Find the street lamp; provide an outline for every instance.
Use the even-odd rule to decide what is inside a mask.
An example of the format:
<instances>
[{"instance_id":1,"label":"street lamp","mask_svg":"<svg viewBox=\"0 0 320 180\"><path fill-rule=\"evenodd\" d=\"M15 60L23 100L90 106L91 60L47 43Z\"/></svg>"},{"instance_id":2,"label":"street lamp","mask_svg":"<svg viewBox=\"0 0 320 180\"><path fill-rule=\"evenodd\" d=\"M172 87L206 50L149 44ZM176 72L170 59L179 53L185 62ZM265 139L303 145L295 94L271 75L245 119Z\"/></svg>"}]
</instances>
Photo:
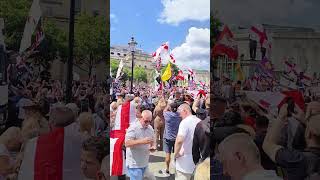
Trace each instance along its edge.
<instances>
[{"instance_id":1,"label":"street lamp","mask_svg":"<svg viewBox=\"0 0 320 180\"><path fill-rule=\"evenodd\" d=\"M131 51L132 56L132 60L131 75L131 86L130 93L133 94L133 77L134 61L134 57L135 47L137 44L137 42L135 42L134 37L131 37L131 39L129 43L128 43L130 51Z\"/></svg>"}]
</instances>

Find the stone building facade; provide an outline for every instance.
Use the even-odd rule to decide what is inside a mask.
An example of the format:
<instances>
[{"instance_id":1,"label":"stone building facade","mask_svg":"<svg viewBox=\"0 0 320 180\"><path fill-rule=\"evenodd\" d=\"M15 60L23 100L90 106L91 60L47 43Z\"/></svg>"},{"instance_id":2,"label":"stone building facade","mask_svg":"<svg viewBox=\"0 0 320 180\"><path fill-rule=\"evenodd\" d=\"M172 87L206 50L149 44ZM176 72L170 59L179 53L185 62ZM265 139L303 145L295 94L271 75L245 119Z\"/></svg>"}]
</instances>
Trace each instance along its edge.
<instances>
[{"instance_id":1,"label":"stone building facade","mask_svg":"<svg viewBox=\"0 0 320 180\"><path fill-rule=\"evenodd\" d=\"M268 37L268 39L271 43L272 47L269 55L276 72L283 71L285 67L284 60L286 56L291 62L297 64L298 68L299 67L306 72L311 75L315 72L319 72L318 68L320 67L320 33L311 28L297 27L280 26L264 24ZM239 62L241 65L244 72L247 77L253 74L255 68L255 64L259 63L261 59L261 55L259 43L258 42L256 60L250 60L249 41L249 28L238 28L234 29L231 29L237 42L239 54L239 57L237 61L230 61L227 59L219 59L218 64L217 75L220 76L225 73L230 74L235 68L235 64Z\"/></svg>"}]
</instances>

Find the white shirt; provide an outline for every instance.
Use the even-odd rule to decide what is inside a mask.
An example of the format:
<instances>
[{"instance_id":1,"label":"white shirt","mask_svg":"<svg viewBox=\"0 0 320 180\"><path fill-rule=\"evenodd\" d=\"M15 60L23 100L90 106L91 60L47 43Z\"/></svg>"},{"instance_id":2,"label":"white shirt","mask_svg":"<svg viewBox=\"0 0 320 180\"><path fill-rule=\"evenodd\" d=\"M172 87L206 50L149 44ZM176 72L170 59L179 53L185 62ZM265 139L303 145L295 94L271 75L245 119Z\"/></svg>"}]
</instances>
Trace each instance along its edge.
<instances>
[{"instance_id":1,"label":"white shirt","mask_svg":"<svg viewBox=\"0 0 320 180\"><path fill-rule=\"evenodd\" d=\"M196 125L201 121L200 119L195 116L191 115L181 121L178 132L177 136L183 136L184 142L183 140L181 151L180 149L180 154L184 155L176 159L176 169L184 173L192 174L195 168L195 165L193 161L192 152L192 148L194 133Z\"/></svg>"}]
</instances>

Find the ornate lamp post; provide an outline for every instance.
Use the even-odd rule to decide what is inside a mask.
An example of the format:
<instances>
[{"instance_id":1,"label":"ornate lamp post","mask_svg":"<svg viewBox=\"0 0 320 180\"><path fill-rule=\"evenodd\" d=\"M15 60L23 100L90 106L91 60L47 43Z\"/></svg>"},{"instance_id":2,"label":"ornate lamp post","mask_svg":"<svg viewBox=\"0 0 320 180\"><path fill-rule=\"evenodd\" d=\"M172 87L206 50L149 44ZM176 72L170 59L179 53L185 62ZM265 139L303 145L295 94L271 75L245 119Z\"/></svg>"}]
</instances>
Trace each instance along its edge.
<instances>
[{"instance_id":1,"label":"ornate lamp post","mask_svg":"<svg viewBox=\"0 0 320 180\"><path fill-rule=\"evenodd\" d=\"M131 39L129 43L128 43L130 51L131 51L132 59L131 75L131 84L130 93L133 94L133 77L134 61L134 57L135 47L137 44L137 42L135 42L134 37L131 37Z\"/></svg>"}]
</instances>

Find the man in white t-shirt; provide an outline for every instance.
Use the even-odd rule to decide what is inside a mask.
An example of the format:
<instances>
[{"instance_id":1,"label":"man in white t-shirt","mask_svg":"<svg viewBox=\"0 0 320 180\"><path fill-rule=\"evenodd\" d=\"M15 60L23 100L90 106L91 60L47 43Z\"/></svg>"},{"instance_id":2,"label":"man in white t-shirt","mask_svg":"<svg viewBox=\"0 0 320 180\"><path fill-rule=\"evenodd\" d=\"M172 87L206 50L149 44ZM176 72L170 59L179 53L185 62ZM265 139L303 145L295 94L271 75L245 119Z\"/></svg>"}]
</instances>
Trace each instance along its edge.
<instances>
[{"instance_id":1,"label":"man in white t-shirt","mask_svg":"<svg viewBox=\"0 0 320 180\"><path fill-rule=\"evenodd\" d=\"M181 105L180 105L177 111L180 115L182 119L181 123L180 123L178 132L175 144L174 153L174 158L176 162L176 174L175 179L178 180L190 180L195 168L195 165L193 161L192 152L192 146L195 128L196 126L201 120L195 116L192 115L191 107L187 104L183 104Z\"/></svg>"}]
</instances>

